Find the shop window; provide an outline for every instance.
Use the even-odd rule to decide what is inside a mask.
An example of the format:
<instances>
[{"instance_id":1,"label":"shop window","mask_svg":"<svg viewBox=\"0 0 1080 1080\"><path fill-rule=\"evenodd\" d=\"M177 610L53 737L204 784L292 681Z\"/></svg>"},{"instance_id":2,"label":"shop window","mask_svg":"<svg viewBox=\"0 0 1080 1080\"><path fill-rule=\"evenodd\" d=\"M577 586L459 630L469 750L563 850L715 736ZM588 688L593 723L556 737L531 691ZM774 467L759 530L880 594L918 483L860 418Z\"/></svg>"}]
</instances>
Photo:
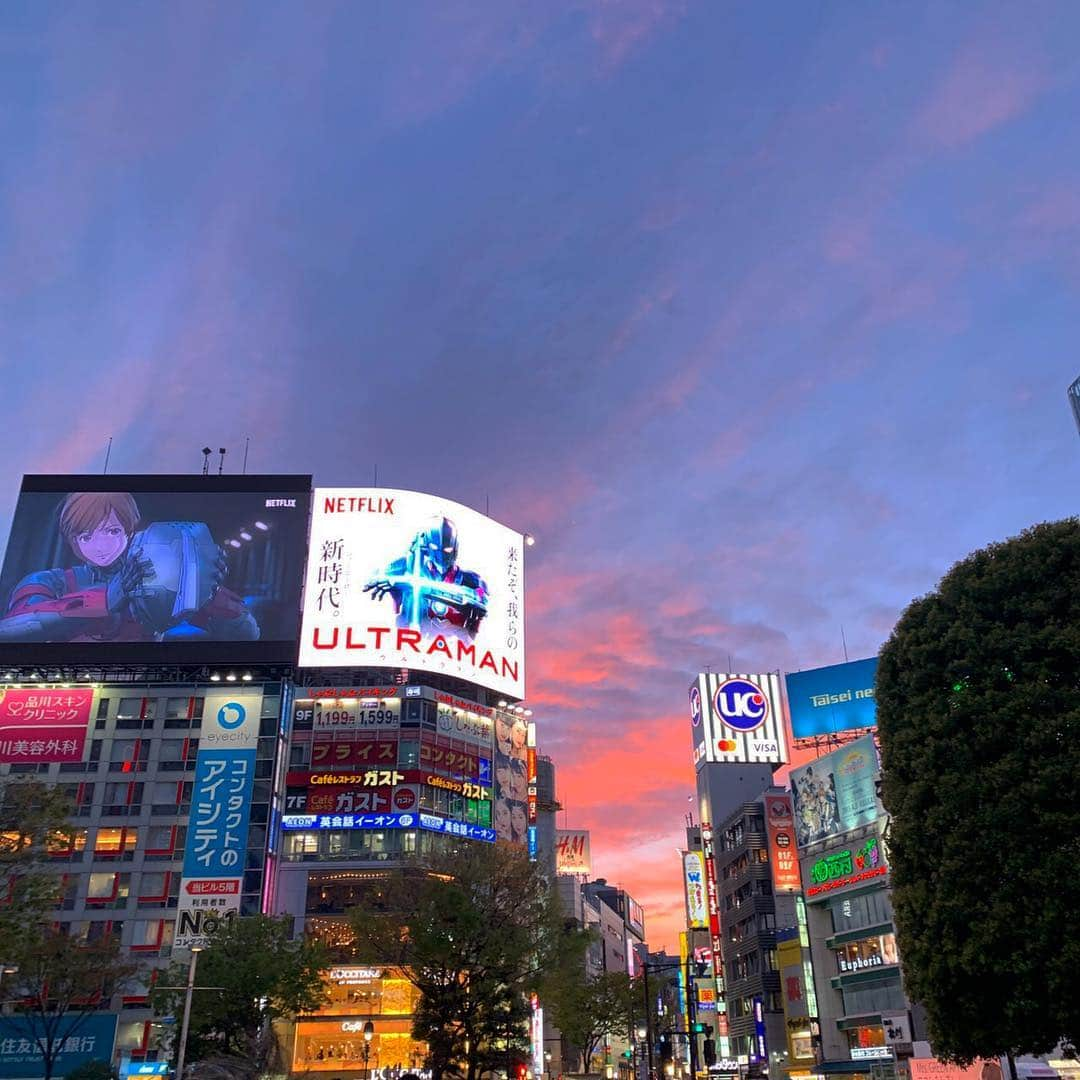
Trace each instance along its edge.
<instances>
[{"instance_id":1,"label":"shop window","mask_svg":"<svg viewBox=\"0 0 1080 1080\"><path fill-rule=\"evenodd\" d=\"M315 832L293 832L285 836L284 852L285 858L294 858L317 854L319 849L319 834Z\"/></svg>"},{"instance_id":2,"label":"shop window","mask_svg":"<svg viewBox=\"0 0 1080 1080\"><path fill-rule=\"evenodd\" d=\"M892 933L876 936L844 944L835 950L838 972L842 974L870 968L898 964L898 957L895 937Z\"/></svg>"}]
</instances>

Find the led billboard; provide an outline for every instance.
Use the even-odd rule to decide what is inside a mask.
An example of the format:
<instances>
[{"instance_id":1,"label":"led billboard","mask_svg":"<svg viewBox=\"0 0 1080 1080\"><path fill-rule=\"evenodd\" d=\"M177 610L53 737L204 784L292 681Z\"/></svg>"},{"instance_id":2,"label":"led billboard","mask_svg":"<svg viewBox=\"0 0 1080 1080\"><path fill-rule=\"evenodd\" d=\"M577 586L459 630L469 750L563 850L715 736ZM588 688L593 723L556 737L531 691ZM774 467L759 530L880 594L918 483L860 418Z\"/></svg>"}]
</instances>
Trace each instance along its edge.
<instances>
[{"instance_id":1,"label":"led billboard","mask_svg":"<svg viewBox=\"0 0 1080 1080\"><path fill-rule=\"evenodd\" d=\"M800 848L829 839L876 820L880 812L876 792L878 765L873 736L867 735L800 768L792 770L791 779L796 839Z\"/></svg>"},{"instance_id":2,"label":"led billboard","mask_svg":"<svg viewBox=\"0 0 1080 1080\"><path fill-rule=\"evenodd\" d=\"M688 692L695 768L700 769L705 763L785 763L787 756L780 678L776 673L746 675L705 673L698 676Z\"/></svg>"},{"instance_id":3,"label":"led billboard","mask_svg":"<svg viewBox=\"0 0 1080 1080\"><path fill-rule=\"evenodd\" d=\"M764 799L769 856L775 893L797 893L801 891L801 883L795 838L793 805L791 797L786 794L765 794Z\"/></svg>"},{"instance_id":4,"label":"led billboard","mask_svg":"<svg viewBox=\"0 0 1080 1080\"><path fill-rule=\"evenodd\" d=\"M870 658L789 674L785 677L793 738L801 739L876 726L876 704L873 692L878 658Z\"/></svg>"},{"instance_id":5,"label":"led billboard","mask_svg":"<svg viewBox=\"0 0 1080 1080\"><path fill-rule=\"evenodd\" d=\"M683 852L683 866L684 896L686 911L687 927L694 929L706 929L708 925L708 908L706 895L704 862L701 853L697 851Z\"/></svg>"},{"instance_id":6,"label":"led billboard","mask_svg":"<svg viewBox=\"0 0 1080 1080\"><path fill-rule=\"evenodd\" d=\"M311 477L303 476L26 476L22 482L0 580L0 663L11 665L128 662L288 662L295 659L302 566L305 555Z\"/></svg>"},{"instance_id":7,"label":"led billboard","mask_svg":"<svg viewBox=\"0 0 1080 1080\"><path fill-rule=\"evenodd\" d=\"M305 668L375 666L421 670L459 678L520 700L525 694L523 536L468 507L428 494L388 489L316 489L313 511L300 648L300 665Z\"/></svg>"},{"instance_id":8,"label":"led billboard","mask_svg":"<svg viewBox=\"0 0 1080 1080\"><path fill-rule=\"evenodd\" d=\"M91 688L0 688L0 764L34 764L79 762L83 759L94 694Z\"/></svg>"}]
</instances>

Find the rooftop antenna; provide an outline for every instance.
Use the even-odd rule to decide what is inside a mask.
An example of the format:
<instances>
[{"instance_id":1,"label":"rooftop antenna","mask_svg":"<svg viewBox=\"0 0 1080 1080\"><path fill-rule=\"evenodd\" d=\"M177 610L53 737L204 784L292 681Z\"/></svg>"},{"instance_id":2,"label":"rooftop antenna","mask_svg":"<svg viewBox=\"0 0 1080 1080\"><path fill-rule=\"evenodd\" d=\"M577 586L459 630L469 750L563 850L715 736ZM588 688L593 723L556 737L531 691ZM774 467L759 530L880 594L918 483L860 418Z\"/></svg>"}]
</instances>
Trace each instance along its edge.
<instances>
[{"instance_id":1,"label":"rooftop antenna","mask_svg":"<svg viewBox=\"0 0 1080 1080\"><path fill-rule=\"evenodd\" d=\"M109 435L107 446L103 470L103 475L107 474L113 441L113 437Z\"/></svg>"},{"instance_id":2,"label":"rooftop antenna","mask_svg":"<svg viewBox=\"0 0 1080 1080\"><path fill-rule=\"evenodd\" d=\"M246 472L248 461L248 456L250 444L250 436L245 437L245 446L242 470L242 474L246 476Z\"/></svg>"},{"instance_id":3,"label":"rooftop antenna","mask_svg":"<svg viewBox=\"0 0 1080 1080\"><path fill-rule=\"evenodd\" d=\"M202 471L202 475L207 476L209 473L209 457L212 452L211 448L205 445L201 452L202 452L204 459Z\"/></svg>"},{"instance_id":4,"label":"rooftop antenna","mask_svg":"<svg viewBox=\"0 0 1080 1080\"><path fill-rule=\"evenodd\" d=\"M485 515L490 517L490 499L489 495L485 492Z\"/></svg>"},{"instance_id":5,"label":"rooftop antenna","mask_svg":"<svg viewBox=\"0 0 1080 1080\"><path fill-rule=\"evenodd\" d=\"M840 626L844 658L845 662L849 661L848 651L846 643L846 638L842 624Z\"/></svg>"},{"instance_id":6,"label":"rooftop antenna","mask_svg":"<svg viewBox=\"0 0 1080 1080\"><path fill-rule=\"evenodd\" d=\"M729 652L728 657L728 671L731 672L733 671L733 663L732 656Z\"/></svg>"},{"instance_id":7,"label":"rooftop antenna","mask_svg":"<svg viewBox=\"0 0 1080 1080\"><path fill-rule=\"evenodd\" d=\"M374 482L373 486L377 488L378 486L378 467L377 463L374 463Z\"/></svg>"},{"instance_id":8,"label":"rooftop antenna","mask_svg":"<svg viewBox=\"0 0 1080 1080\"><path fill-rule=\"evenodd\" d=\"M219 448L219 452L220 456L218 474L220 477L223 473L223 467L224 459L226 452L226 448L221 447L223 448Z\"/></svg>"}]
</instances>

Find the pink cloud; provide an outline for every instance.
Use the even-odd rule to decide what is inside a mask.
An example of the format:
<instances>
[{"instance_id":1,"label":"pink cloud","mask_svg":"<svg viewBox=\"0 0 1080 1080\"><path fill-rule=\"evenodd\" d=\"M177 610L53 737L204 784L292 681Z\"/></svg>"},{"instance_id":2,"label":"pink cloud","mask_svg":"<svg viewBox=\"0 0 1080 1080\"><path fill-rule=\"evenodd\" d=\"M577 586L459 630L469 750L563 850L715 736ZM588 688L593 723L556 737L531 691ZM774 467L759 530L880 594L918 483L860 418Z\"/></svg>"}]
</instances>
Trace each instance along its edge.
<instances>
[{"instance_id":1,"label":"pink cloud","mask_svg":"<svg viewBox=\"0 0 1080 1080\"><path fill-rule=\"evenodd\" d=\"M1048 80L1040 63L1031 56L1026 63L1013 51L1003 48L968 48L962 51L923 107L915 122L915 132L924 139L948 148L955 148L968 143L1022 115L1048 87Z\"/></svg>"}]
</instances>

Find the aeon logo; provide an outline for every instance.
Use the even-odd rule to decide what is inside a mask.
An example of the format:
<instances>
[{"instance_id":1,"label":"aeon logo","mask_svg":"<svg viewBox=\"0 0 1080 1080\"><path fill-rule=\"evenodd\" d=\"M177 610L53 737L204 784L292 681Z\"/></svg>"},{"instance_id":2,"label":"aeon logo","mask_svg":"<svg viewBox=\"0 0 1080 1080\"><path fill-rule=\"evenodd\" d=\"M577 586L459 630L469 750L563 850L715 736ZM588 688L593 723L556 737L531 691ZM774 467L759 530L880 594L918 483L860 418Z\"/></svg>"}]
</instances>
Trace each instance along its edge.
<instances>
[{"instance_id":1,"label":"aeon logo","mask_svg":"<svg viewBox=\"0 0 1080 1080\"><path fill-rule=\"evenodd\" d=\"M699 727L702 717L702 706L700 690L696 685L690 689L689 697L692 727Z\"/></svg>"},{"instance_id":2,"label":"aeon logo","mask_svg":"<svg viewBox=\"0 0 1080 1080\"><path fill-rule=\"evenodd\" d=\"M763 725L769 714L769 707L767 699L758 686L744 679L731 679L719 685L714 696L714 707L717 714L727 726L741 732L749 732L755 730Z\"/></svg>"}]
</instances>

